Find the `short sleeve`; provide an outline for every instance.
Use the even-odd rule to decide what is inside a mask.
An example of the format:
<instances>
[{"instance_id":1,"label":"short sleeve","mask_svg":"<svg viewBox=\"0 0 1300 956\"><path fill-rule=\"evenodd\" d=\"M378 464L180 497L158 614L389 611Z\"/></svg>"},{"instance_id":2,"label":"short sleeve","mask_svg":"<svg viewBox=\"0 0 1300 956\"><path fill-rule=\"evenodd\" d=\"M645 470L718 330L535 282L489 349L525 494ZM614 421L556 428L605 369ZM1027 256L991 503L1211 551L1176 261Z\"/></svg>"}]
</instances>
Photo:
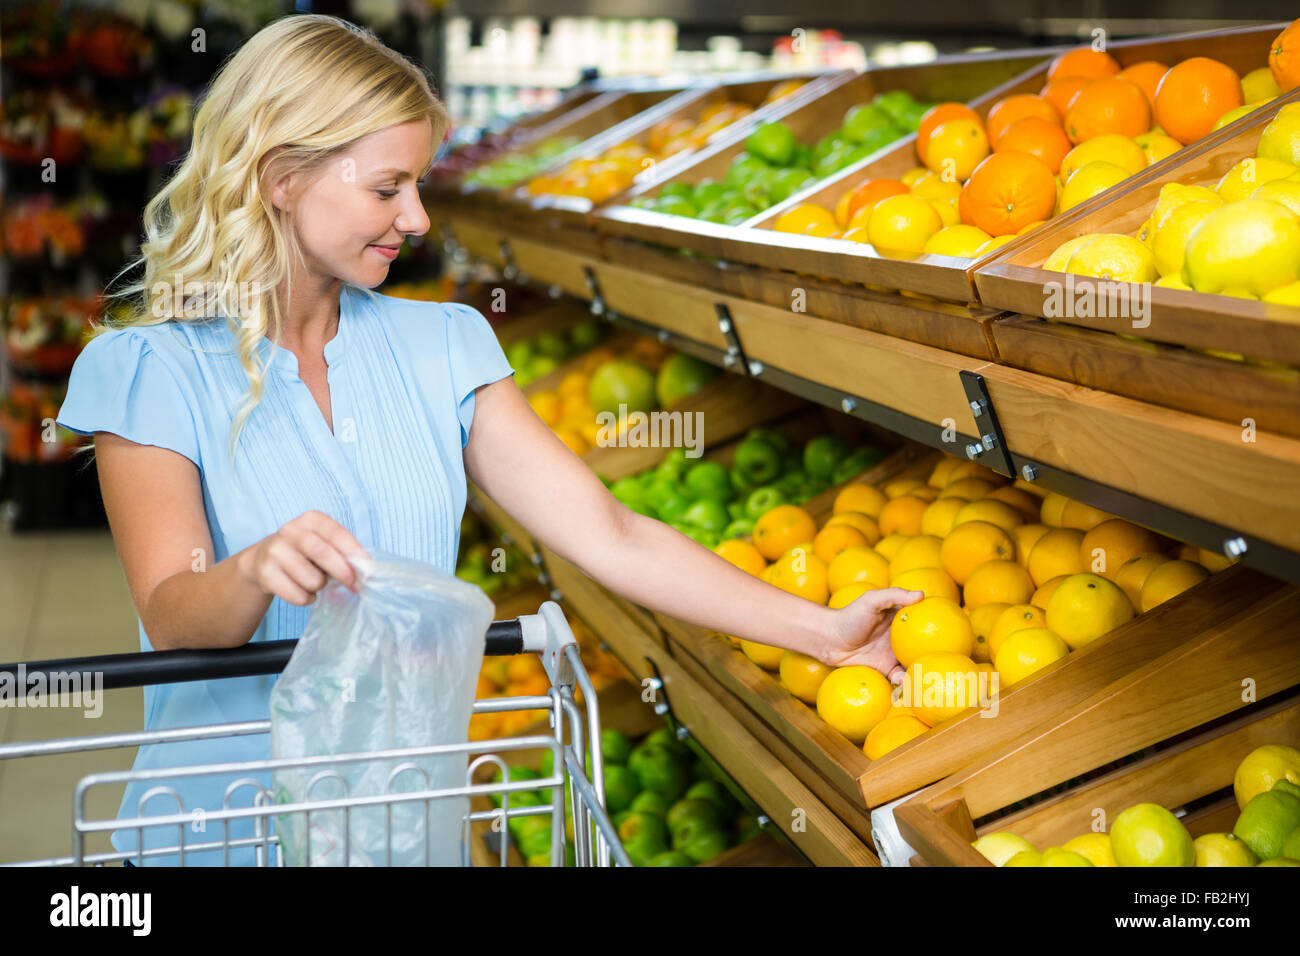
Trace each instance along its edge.
<instances>
[{"instance_id":1,"label":"short sleeve","mask_svg":"<svg viewBox=\"0 0 1300 956\"><path fill-rule=\"evenodd\" d=\"M475 390L479 387L512 375L515 371L509 363L493 330L485 317L476 309L460 303L445 303L448 327L448 353L461 430L462 448L467 444L474 413Z\"/></svg>"},{"instance_id":2,"label":"short sleeve","mask_svg":"<svg viewBox=\"0 0 1300 956\"><path fill-rule=\"evenodd\" d=\"M173 372L140 333L125 328L96 335L82 350L71 371L66 395L56 420L58 424L81 435L105 430L137 443L171 449L200 465L199 442L192 412Z\"/></svg>"}]
</instances>

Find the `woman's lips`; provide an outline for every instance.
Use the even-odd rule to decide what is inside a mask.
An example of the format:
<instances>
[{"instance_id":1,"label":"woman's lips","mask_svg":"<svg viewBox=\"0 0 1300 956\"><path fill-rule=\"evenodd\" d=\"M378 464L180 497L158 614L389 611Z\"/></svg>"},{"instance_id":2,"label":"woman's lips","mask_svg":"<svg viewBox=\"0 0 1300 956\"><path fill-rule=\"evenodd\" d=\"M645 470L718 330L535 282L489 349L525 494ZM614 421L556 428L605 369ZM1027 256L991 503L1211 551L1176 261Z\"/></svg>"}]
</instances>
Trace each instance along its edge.
<instances>
[{"instance_id":1,"label":"woman's lips","mask_svg":"<svg viewBox=\"0 0 1300 956\"><path fill-rule=\"evenodd\" d=\"M395 259L400 251L400 247L388 247L371 244L368 248L373 249L390 261Z\"/></svg>"}]
</instances>

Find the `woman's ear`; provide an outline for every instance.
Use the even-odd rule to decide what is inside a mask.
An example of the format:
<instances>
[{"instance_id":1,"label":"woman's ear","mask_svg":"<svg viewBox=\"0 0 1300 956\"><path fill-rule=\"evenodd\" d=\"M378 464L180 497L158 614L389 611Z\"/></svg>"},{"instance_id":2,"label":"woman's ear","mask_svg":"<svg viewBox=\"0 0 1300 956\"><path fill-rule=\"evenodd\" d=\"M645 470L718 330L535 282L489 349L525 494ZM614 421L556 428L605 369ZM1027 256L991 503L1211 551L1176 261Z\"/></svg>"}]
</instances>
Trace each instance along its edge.
<instances>
[{"instance_id":1,"label":"woman's ear","mask_svg":"<svg viewBox=\"0 0 1300 956\"><path fill-rule=\"evenodd\" d=\"M273 207L281 211L288 211L291 202L295 180L295 174L282 172L282 165L279 161L283 147L275 147L261 161L262 171L260 175L269 185L268 196Z\"/></svg>"}]
</instances>

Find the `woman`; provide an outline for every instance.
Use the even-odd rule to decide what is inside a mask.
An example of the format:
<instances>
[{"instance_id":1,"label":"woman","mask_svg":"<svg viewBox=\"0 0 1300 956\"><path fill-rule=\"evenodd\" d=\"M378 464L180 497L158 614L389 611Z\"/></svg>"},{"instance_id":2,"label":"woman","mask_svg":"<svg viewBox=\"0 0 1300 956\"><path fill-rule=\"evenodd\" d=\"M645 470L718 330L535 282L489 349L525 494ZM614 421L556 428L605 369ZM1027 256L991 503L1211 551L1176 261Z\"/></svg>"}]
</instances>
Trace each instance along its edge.
<instances>
[{"instance_id":1,"label":"woman","mask_svg":"<svg viewBox=\"0 0 1300 956\"><path fill-rule=\"evenodd\" d=\"M430 225L417 188L449 123L423 72L364 31L332 17L308 15L279 19L255 35L218 71L197 113L191 150L170 181L145 209L144 281L127 292L144 294L132 317L91 340L74 367L59 424L94 437L103 499L140 623L141 649L221 648L299 637L315 594L332 578L356 589L348 554L372 547L454 571L468 475L533 535L607 587L631 600L713 629L804 652L831 664L862 663L888 673L897 667L887 640L893 609L921 599L921 593L892 589L869 593L842 611L829 609L769 586L668 527L624 508L531 411L485 318L470 307L398 300L374 294L405 238L425 235ZM146 729L266 719L273 676L146 687ZM142 808L145 783L128 785L118 818L181 812L195 815L183 837L188 844L221 838L220 827L206 828L201 811L220 807L233 777L219 775L175 781L176 796L155 796ZM140 748L136 770L266 758L267 737L254 736ZM145 830L145 846L176 845L175 825ZM244 785L230 794L231 806L248 806L256 788ZM115 832L115 847L136 849L135 829ZM187 863L221 863L220 853L187 854ZM250 863L252 851L240 850L230 862Z\"/></svg>"}]
</instances>

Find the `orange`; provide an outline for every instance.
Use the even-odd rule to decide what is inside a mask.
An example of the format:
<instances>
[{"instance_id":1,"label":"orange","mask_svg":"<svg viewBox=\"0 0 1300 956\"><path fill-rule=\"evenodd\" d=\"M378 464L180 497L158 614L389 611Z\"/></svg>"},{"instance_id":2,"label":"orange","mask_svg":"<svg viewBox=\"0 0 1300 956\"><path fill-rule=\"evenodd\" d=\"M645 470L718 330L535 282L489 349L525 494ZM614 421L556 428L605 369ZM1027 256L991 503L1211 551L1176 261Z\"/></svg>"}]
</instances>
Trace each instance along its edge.
<instances>
[{"instance_id":1,"label":"orange","mask_svg":"<svg viewBox=\"0 0 1300 956\"><path fill-rule=\"evenodd\" d=\"M1084 573L1069 576L1054 590L1045 610L1048 629L1059 636L1072 650L1076 650L1107 634L1134 616L1134 608L1121 589L1111 581L1096 574Z\"/></svg>"},{"instance_id":2,"label":"orange","mask_svg":"<svg viewBox=\"0 0 1300 956\"><path fill-rule=\"evenodd\" d=\"M927 482L929 486L938 489L944 488L950 479L950 473L959 465L963 464L962 460L954 457L944 457L935 466Z\"/></svg>"},{"instance_id":3,"label":"orange","mask_svg":"<svg viewBox=\"0 0 1300 956\"><path fill-rule=\"evenodd\" d=\"M1015 561L1008 560L987 561L973 571L963 587L964 602L968 609L974 609L986 604L999 603L1008 605L1027 603L1034 592L1034 585L1027 571Z\"/></svg>"},{"instance_id":4,"label":"orange","mask_svg":"<svg viewBox=\"0 0 1300 956\"><path fill-rule=\"evenodd\" d=\"M1010 605L998 617L988 635L988 644L991 658L995 659L1003 643L1010 635L1026 628L1045 626L1045 612L1042 608L1029 604Z\"/></svg>"},{"instance_id":5,"label":"orange","mask_svg":"<svg viewBox=\"0 0 1300 956\"><path fill-rule=\"evenodd\" d=\"M833 214L822 207L811 203L803 203L792 208L781 215L773 225L774 230L790 233L801 234L811 225L820 225L834 229L836 225Z\"/></svg>"},{"instance_id":6,"label":"orange","mask_svg":"<svg viewBox=\"0 0 1300 956\"><path fill-rule=\"evenodd\" d=\"M1001 613L1012 605L997 602L983 604L976 608L967 608L975 641L972 659L979 663L992 661L992 656L988 638Z\"/></svg>"},{"instance_id":7,"label":"orange","mask_svg":"<svg viewBox=\"0 0 1300 956\"><path fill-rule=\"evenodd\" d=\"M921 721L932 726L950 718L980 703L978 669L974 661L967 655L944 652L936 652L921 656L908 667L904 685L904 700Z\"/></svg>"},{"instance_id":8,"label":"orange","mask_svg":"<svg viewBox=\"0 0 1300 956\"><path fill-rule=\"evenodd\" d=\"M832 516L826 523L823 529L835 526L846 526L856 529L867 539L867 544L874 546L881 538L879 528L875 520L863 513L852 511L846 511Z\"/></svg>"},{"instance_id":9,"label":"orange","mask_svg":"<svg viewBox=\"0 0 1300 956\"><path fill-rule=\"evenodd\" d=\"M893 479L882 486L882 490L888 499L893 499L927 487L926 483L916 478Z\"/></svg>"},{"instance_id":10,"label":"orange","mask_svg":"<svg viewBox=\"0 0 1300 956\"><path fill-rule=\"evenodd\" d=\"M958 585L964 585L976 568L987 561L1014 559L1014 542L1002 528L988 522L976 520L958 526L944 539L941 551L942 567Z\"/></svg>"},{"instance_id":11,"label":"orange","mask_svg":"<svg viewBox=\"0 0 1300 956\"><path fill-rule=\"evenodd\" d=\"M871 760L877 759L926 732L930 728L918 718L909 714L895 714L891 713L869 732L863 746L863 752Z\"/></svg>"},{"instance_id":12,"label":"orange","mask_svg":"<svg viewBox=\"0 0 1300 956\"><path fill-rule=\"evenodd\" d=\"M994 237L1016 233L1027 225L1051 217L1056 201L1056 188L1053 170L1039 157L1024 152L1006 151L991 155L975 168L963 192L966 213L971 223Z\"/></svg>"},{"instance_id":13,"label":"orange","mask_svg":"<svg viewBox=\"0 0 1300 956\"><path fill-rule=\"evenodd\" d=\"M994 148L995 153L1008 152L1020 152L1034 156L1045 164L1054 175L1058 172L1062 161L1073 145L1059 122L1050 122L1040 117L1031 116L1018 120L1006 130Z\"/></svg>"},{"instance_id":14,"label":"orange","mask_svg":"<svg viewBox=\"0 0 1300 956\"><path fill-rule=\"evenodd\" d=\"M1014 124L1023 118L1038 118L1055 126L1060 127L1060 118L1052 105L1040 96L1032 94L1016 94L1002 99L990 109L985 123L989 145L997 151L1002 136Z\"/></svg>"},{"instance_id":15,"label":"orange","mask_svg":"<svg viewBox=\"0 0 1300 956\"><path fill-rule=\"evenodd\" d=\"M921 519L928 505L928 501L912 495L903 495L889 501L881 511L878 521L881 534L887 536L897 533L916 535L921 533Z\"/></svg>"},{"instance_id":16,"label":"orange","mask_svg":"<svg viewBox=\"0 0 1300 956\"><path fill-rule=\"evenodd\" d=\"M947 535L951 530L957 515L968 503L965 499L958 497L938 498L929 504L922 516L921 531L923 535L933 535L941 538Z\"/></svg>"},{"instance_id":17,"label":"orange","mask_svg":"<svg viewBox=\"0 0 1300 956\"><path fill-rule=\"evenodd\" d=\"M1060 77L1075 76L1095 79L1117 75L1121 70L1120 64L1107 53L1086 47L1081 47L1062 53L1053 60L1048 69L1047 78L1049 82Z\"/></svg>"},{"instance_id":18,"label":"orange","mask_svg":"<svg viewBox=\"0 0 1300 956\"><path fill-rule=\"evenodd\" d=\"M574 454L580 456L586 453L589 447L585 438L575 429L567 427L556 428L555 434Z\"/></svg>"},{"instance_id":19,"label":"orange","mask_svg":"<svg viewBox=\"0 0 1300 956\"><path fill-rule=\"evenodd\" d=\"M610 169L593 174L587 181L583 194L588 199L597 204L605 202L617 195L631 188L633 184L633 175L625 170L619 169Z\"/></svg>"},{"instance_id":20,"label":"orange","mask_svg":"<svg viewBox=\"0 0 1300 956\"><path fill-rule=\"evenodd\" d=\"M895 655L904 667L908 667L922 655L935 652L951 652L968 656L973 652L975 644L974 632L969 618L956 602L945 597L933 596L897 611L891 625L890 634L891 646Z\"/></svg>"},{"instance_id":21,"label":"orange","mask_svg":"<svg viewBox=\"0 0 1300 956\"><path fill-rule=\"evenodd\" d=\"M827 563L813 553L807 544L793 547L774 562L769 582L779 588L819 604L825 605L830 595L827 579Z\"/></svg>"},{"instance_id":22,"label":"orange","mask_svg":"<svg viewBox=\"0 0 1300 956\"><path fill-rule=\"evenodd\" d=\"M1271 42L1268 59L1268 63L1274 80L1280 90L1286 92L1300 85L1300 19L1296 19Z\"/></svg>"},{"instance_id":23,"label":"orange","mask_svg":"<svg viewBox=\"0 0 1300 956\"><path fill-rule=\"evenodd\" d=\"M1128 80L1138 86L1146 96L1151 108L1154 109L1155 95L1160 81L1169 68L1166 64L1155 61L1143 61L1121 70L1118 76Z\"/></svg>"},{"instance_id":24,"label":"orange","mask_svg":"<svg viewBox=\"0 0 1300 956\"><path fill-rule=\"evenodd\" d=\"M815 704L818 691L822 683L834 668L821 662L810 656L788 650L783 653L778 666L778 671L781 682L793 695L808 704Z\"/></svg>"},{"instance_id":25,"label":"orange","mask_svg":"<svg viewBox=\"0 0 1300 956\"><path fill-rule=\"evenodd\" d=\"M1040 499L1023 490L1011 485L1007 485L996 489L988 494L986 498L1005 502L1016 508L1021 514L1026 523L1037 523L1040 517L1041 505Z\"/></svg>"},{"instance_id":26,"label":"orange","mask_svg":"<svg viewBox=\"0 0 1300 956\"><path fill-rule=\"evenodd\" d=\"M798 543L810 540L816 535L816 527L811 515L796 505L781 505L766 512L755 524L752 542L766 560L774 560Z\"/></svg>"},{"instance_id":27,"label":"orange","mask_svg":"<svg viewBox=\"0 0 1300 956\"><path fill-rule=\"evenodd\" d=\"M1080 557L1084 567L1113 581L1122 565L1140 554L1160 551L1162 543L1161 537L1150 531L1119 518L1113 518L1100 523L1086 533L1080 546Z\"/></svg>"},{"instance_id":28,"label":"orange","mask_svg":"<svg viewBox=\"0 0 1300 956\"><path fill-rule=\"evenodd\" d=\"M890 581L890 586L922 592L928 597L943 597L955 602L960 601L960 590L947 572L940 568L918 568L904 572Z\"/></svg>"},{"instance_id":29,"label":"orange","mask_svg":"<svg viewBox=\"0 0 1300 956\"><path fill-rule=\"evenodd\" d=\"M1068 111L1069 105L1082 89L1092 82L1092 78L1077 76L1068 76L1052 80L1047 83L1039 95L1053 106L1062 121Z\"/></svg>"},{"instance_id":30,"label":"orange","mask_svg":"<svg viewBox=\"0 0 1300 956\"><path fill-rule=\"evenodd\" d=\"M890 196L906 194L910 191L904 183L896 179L877 178L865 181L851 191L851 196L848 208L848 215L851 221L854 214L863 208L872 207L882 200Z\"/></svg>"},{"instance_id":31,"label":"orange","mask_svg":"<svg viewBox=\"0 0 1300 956\"><path fill-rule=\"evenodd\" d=\"M1243 105L1243 94L1240 78L1232 68L1221 62L1205 57L1192 57L1171 68L1161 80L1156 92L1155 109L1156 123L1169 135L1184 146L1208 134L1216 122L1224 113Z\"/></svg>"},{"instance_id":32,"label":"orange","mask_svg":"<svg viewBox=\"0 0 1300 956\"><path fill-rule=\"evenodd\" d=\"M828 566L827 575L828 587L833 595L848 585L862 583L873 589L880 589L890 586L889 560L869 547L850 547L836 555Z\"/></svg>"},{"instance_id":33,"label":"orange","mask_svg":"<svg viewBox=\"0 0 1300 956\"><path fill-rule=\"evenodd\" d=\"M874 546L874 549L888 561L892 559L905 542L912 536L900 533L893 533L884 538Z\"/></svg>"},{"instance_id":34,"label":"orange","mask_svg":"<svg viewBox=\"0 0 1300 956\"><path fill-rule=\"evenodd\" d=\"M1073 528L1086 532L1114 516L1108 513L1079 501L1069 500L1061 513L1061 526L1065 528Z\"/></svg>"},{"instance_id":35,"label":"orange","mask_svg":"<svg viewBox=\"0 0 1300 956\"><path fill-rule=\"evenodd\" d=\"M940 497L960 497L972 501L982 498L993 490L995 485L991 482L983 478L971 477L963 477L950 482L940 493Z\"/></svg>"},{"instance_id":36,"label":"orange","mask_svg":"<svg viewBox=\"0 0 1300 956\"><path fill-rule=\"evenodd\" d=\"M849 207L852 197L852 193L846 191L836 203L833 213L836 224L842 228L848 227L850 218Z\"/></svg>"},{"instance_id":37,"label":"orange","mask_svg":"<svg viewBox=\"0 0 1300 956\"><path fill-rule=\"evenodd\" d=\"M1041 536L1031 549L1026 567L1036 585L1040 586L1057 575L1081 573L1084 569L1079 551L1084 535L1078 529L1056 528Z\"/></svg>"},{"instance_id":38,"label":"orange","mask_svg":"<svg viewBox=\"0 0 1300 956\"><path fill-rule=\"evenodd\" d=\"M1210 572L1200 565L1189 561L1175 560L1160 564L1151 571L1143 585L1140 594L1140 612L1144 613L1206 579L1210 576Z\"/></svg>"},{"instance_id":39,"label":"orange","mask_svg":"<svg viewBox=\"0 0 1300 956\"><path fill-rule=\"evenodd\" d=\"M890 561L890 575L892 579L905 572L917 568L939 568L939 554L943 539L934 535L920 534L909 538Z\"/></svg>"},{"instance_id":40,"label":"orange","mask_svg":"<svg viewBox=\"0 0 1300 956\"><path fill-rule=\"evenodd\" d=\"M713 551L735 566L755 576L761 576L767 565L765 559L755 546L748 542L736 539L721 542Z\"/></svg>"},{"instance_id":41,"label":"orange","mask_svg":"<svg viewBox=\"0 0 1300 956\"><path fill-rule=\"evenodd\" d=\"M871 485L859 482L848 484L836 495L832 510L833 515L838 515L844 512L859 512L877 520L888 499L881 491Z\"/></svg>"},{"instance_id":42,"label":"orange","mask_svg":"<svg viewBox=\"0 0 1300 956\"><path fill-rule=\"evenodd\" d=\"M982 125L983 119L973 110L962 103L952 102L939 103L927 111L922 117L918 127L916 143L917 155L923 162L931 136L937 127L952 120L969 120Z\"/></svg>"},{"instance_id":43,"label":"orange","mask_svg":"<svg viewBox=\"0 0 1300 956\"><path fill-rule=\"evenodd\" d=\"M521 654L510 657L507 664L507 683L522 683L540 677L545 679L546 673L539 656L535 654Z\"/></svg>"},{"instance_id":44,"label":"orange","mask_svg":"<svg viewBox=\"0 0 1300 956\"><path fill-rule=\"evenodd\" d=\"M944 487L946 488L960 480L968 478L978 478L993 486L1003 483L1005 479L988 467L972 461L959 460L950 470Z\"/></svg>"},{"instance_id":45,"label":"orange","mask_svg":"<svg viewBox=\"0 0 1300 956\"><path fill-rule=\"evenodd\" d=\"M864 583L854 583L837 590L833 590L826 605L833 609L843 609L874 588Z\"/></svg>"},{"instance_id":46,"label":"orange","mask_svg":"<svg viewBox=\"0 0 1300 956\"><path fill-rule=\"evenodd\" d=\"M977 166L990 154L989 142L982 124L968 119L946 121L935 128L931 135L922 160L930 170L939 174L946 181L965 182Z\"/></svg>"},{"instance_id":47,"label":"orange","mask_svg":"<svg viewBox=\"0 0 1300 956\"><path fill-rule=\"evenodd\" d=\"M1140 610L1141 604L1140 596L1142 587L1152 570L1171 559L1167 555L1157 552L1149 552L1133 557L1120 566L1113 579L1120 587L1136 609Z\"/></svg>"},{"instance_id":48,"label":"orange","mask_svg":"<svg viewBox=\"0 0 1300 956\"><path fill-rule=\"evenodd\" d=\"M1132 137L1148 132L1151 127L1151 105L1141 88L1129 80L1117 76L1097 80L1085 87L1072 101L1067 111L1064 122L1065 130L1071 141L1076 144L1100 135L1117 134Z\"/></svg>"},{"instance_id":49,"label":"orange","mask_svg":"<svg viewBox=\"0 0 1300 956\"><path fill-rule=\"evenodd\" d=\"M1061 520L1064 510L1070 501L1067 497L1055 492L1051 492L1042 499L1040 515L1042 523L1050 528L1058 528L1062 526Z\"/></svg>"},{"instance_id":50,"label":"orange","mask_svg":"<svg viewBox=\"0 0 1300 956\"><path fill-rule=\"evenodd\" d=\"M1030 600L1030 604L1045 610L1048 602L1058 586L1066 580L1070 575L1066 574L1061 574L1050 579L1036 589Z\"/></svg>"},{"instance_id":51,"label":"orange","mask_svg":"<svg viewBox=\"0 0 1300 956\"><path fill-rule=\"evenodd\" d=\"M777 671L786 650L782 648L745 640L741 640L740 644L742 652L759 667L769 671Z\"/></svg>"},{"instance_id":52,"label":"orange","mask_svg":"<svg viewBox=\"0 0 1300 956\"><path fill-rule=\"evenodd\" d=\"M817 712L826 722L846 737L859 745L863 744L870 731L883 719L890 708L891 698L891 685L884 675L869 666L849 666L834 669L822 682L816 697Z\"/></svg>"},{"instance_id":53,"label":"orange","mask_svg":"<svg viewBox=\"0 0 1300 956\"><path fill-rule=\"evenodd\" d=\"M1035 543L1050 530L1046 525L1038 523L1031 523L1018 526L1011 530L1012 537L1016 544L1017 560L1022 566L1027 567L1029 553Z\"/></svg>"},{"instance_id":54,"label":"orange","mask_svg":"<svg viewBox=\"0 0 1300 956\"><path fill-rule=\"evenodd\" d=\"M673 117L659 122L653 125L648 132L647 139L647 145L652 152L660 152L671 140L690 133L695 124L683 117Z\"/></svg>"},{"instance_id":55,"label":"orange","mask_svg":"<svg viewBox=\"0 0 1300 956\"><path fill-rule=\"evenodd\" d=\"M824 527L813 539L813 554L828 564L841 552L851 547L864 547L870 544L866 536L856 529L844 524Z\"/></svg>"},{"instance_id":56,"label":"orange","mask_svg":"<svg viewBox=\"0 0 1300 956\"><path fill-rule=\"evenodd\" d=\"M1002 685L1011 686L1069 654L1068 645L1048 628L1035 627L1021 630L1008 637L997 653L994 663Z\"/></svg>"},{"instance_id":57,"label":"orange","mask_svg":"<svg viewBox=\"0 0 1300 956\"><path fill-rule=\"evenodd\" d=\"M871 244L883 255L915 254L923 251L926 241L943 227L943 221L933 205L922 198L910 195L891 195L873 206L867 228ZM943 133L942 127L936 134L931 146L932 151L939 147Z\"/></svg>"},{"instance_id":58,"label":"orange","mask_svg":"<svg viewBox=\"0 0 1300 956\"><path fill-rule=\"evenodd\" d=\"M1023 516L1013 507L1005 502L988 497L967 503L957 514L953 526L955 528L971 521L984 521L997 526L1010 533L1016 527L1024 523Z\"/></svg>"},{"instance_id":59,"label":"orange","mask_svg":"<svg viewBox=\"0 0 1300 956\"><path fill-rule=\"evenodd\" d=\"M562 416L562 404L561 399L557 392L548 390L537 392L528 397L528 403L539 418L549 426L553 426L557 424Z\"/></svg>"}]
</instances>

